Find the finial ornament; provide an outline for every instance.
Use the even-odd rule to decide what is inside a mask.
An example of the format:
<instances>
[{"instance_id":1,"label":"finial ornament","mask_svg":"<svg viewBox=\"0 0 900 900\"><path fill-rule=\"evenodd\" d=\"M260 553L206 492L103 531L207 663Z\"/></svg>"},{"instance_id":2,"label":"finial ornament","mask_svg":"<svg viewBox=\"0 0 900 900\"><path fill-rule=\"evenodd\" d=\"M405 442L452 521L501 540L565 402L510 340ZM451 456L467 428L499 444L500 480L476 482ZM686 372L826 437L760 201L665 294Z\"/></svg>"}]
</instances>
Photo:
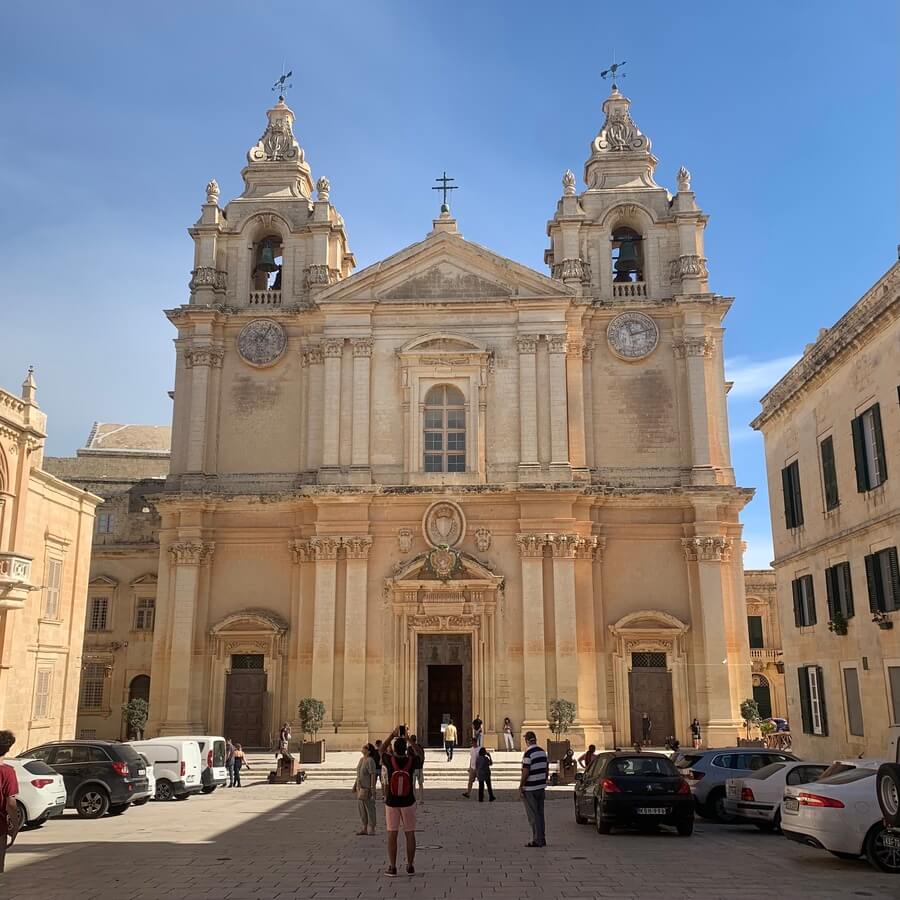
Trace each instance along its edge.
<instances>
[{"instance_id":1,"label":"finial ornament","mask_svg":"<svg viewBox=\"0 0 900 900\"><path fill-rule=\"evenodd\" d=\"M317 199L320 201L328 201L331 186L328 177L322 176L316 181Z\"/></svg>"},{"instance_id":2,"label":"finial ornament","mask_svg":"<svg viewBox=\"0 0 900 900\"><path fill-rule=\"evenodd\" d=\"M34 367L29 365L26 377L22 385L22 398L25 402L34 403L36 394L36 384L34 376Z\"/></svg>"},{"instance_id":3,"label":"finial ornament","mask_svg":"<svg viewBox=\"0 0 900 900\"><path fill-rule=\"evenodd\" d=\"M574 196L576 193L576 181L574 173L568 168L563 175L562 182L565 196Z\"/></svg>"},{"instance_id":4,"label":"finial ornament","mask_svg":"<svg viewBox=\"0 0 900 900\"><path fill-rule=\"evenodd\" d=\"M220 193L219 185L215 179L211 179L206 186L207 203L217 205Z\"/></svg>"},{"instance_id":5,"label":"finial ornament","mask_svg":"<svg viewBox=\"0 0 900 900\"><path fill-rule=\"evenodd\" d=\"M614 92L618 90L616 79L626 77L626 73L620 71L627 61L623 61L618 63L615 62L606 69L601 72L601 77L605 80L609 79L612 83L612 91Z\"/></svg>"},{"instance_id":6,"label":"finial ornament","mask_svg":"<svg viewBox=\"0 0 900 900\"><path fill-rule=\"evenodd\" d=\"M442 191L443 197L441 208L441 214L450 212L448 201L448 192L459 188L457 186L448 184L456 179L447 176L445 170L441 177L434 179L441 184L432 188L433 190Z\"/></svg>"},{"instance_id":7,"label":"finial ornament","mask_svg":"<svg viewBox=\"0 0 900 900\"><path fill-rule=\"evenodd\" d=\"M691 191L691 174L683 164L679 169L677 175L678 192L687 192Z\"/></svg>"},{"instance_id":8,"label":"finial ornament","mask_svg":"<svg viewBox=\"0 0 900 900\"><path fill-rule=\"evenodd\" d=\"M277 93L280 101L283 101L286 91L292 87L292 83L287 83L292 76L292 70L285 73L283 64L282 70L282 74L272 86L272 91Z\"/></svg>"}]
</instances>

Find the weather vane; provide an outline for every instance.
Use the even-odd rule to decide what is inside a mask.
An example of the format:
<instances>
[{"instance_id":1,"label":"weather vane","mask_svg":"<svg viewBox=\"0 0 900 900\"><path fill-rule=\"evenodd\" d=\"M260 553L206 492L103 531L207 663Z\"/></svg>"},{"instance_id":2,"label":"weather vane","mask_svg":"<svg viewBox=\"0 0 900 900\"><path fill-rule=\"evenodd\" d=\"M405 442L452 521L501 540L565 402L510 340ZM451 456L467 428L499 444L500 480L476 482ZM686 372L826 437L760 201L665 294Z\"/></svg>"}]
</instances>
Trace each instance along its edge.
<instances>
[{"instance_id":1,"label":"weather vane","mask_svg":"<svg viewBox=\"0 0 900 900\"><path fill-rule=\"evenodd\" d=\"M443 200L441 208L441 212L449 212L448 197L448 192L459 188L454 185L449 185L449 182L455 181L455 179L446 175L446 171L444 171L442 177L436 178L435 181L440 182L440 186L433 187L432 190L442 191L443 195Z\"/></svg>"},{"instance_id":2,"label":"weather vane","mask_svg":"<svg viewBox=\"0 0 900 900\"><path fill-rule=\"evenodd\" d=\"M292 83L288 83L288 79L292 78L292 70L285 73L285 67L283 63L282 70L282 74L272 87L272 91L278 93L280 99L284 99L284 95L288 89L292 87Z\"/></svg>"},{"instance_id":3,"label":"weather vane","mask_svg":"<svg viewBox=\"0 0 900 900\"><path fill-rule=\"evenodd\" d=\"M621 72L621 68L626 64L626 60L618 63L614 62L608 69L602 71L601 76L604 80L609 79L612 81L612 89L615 90L617 89L616 79L626 77L627 73Z\"/></svg>"}]
</instances>

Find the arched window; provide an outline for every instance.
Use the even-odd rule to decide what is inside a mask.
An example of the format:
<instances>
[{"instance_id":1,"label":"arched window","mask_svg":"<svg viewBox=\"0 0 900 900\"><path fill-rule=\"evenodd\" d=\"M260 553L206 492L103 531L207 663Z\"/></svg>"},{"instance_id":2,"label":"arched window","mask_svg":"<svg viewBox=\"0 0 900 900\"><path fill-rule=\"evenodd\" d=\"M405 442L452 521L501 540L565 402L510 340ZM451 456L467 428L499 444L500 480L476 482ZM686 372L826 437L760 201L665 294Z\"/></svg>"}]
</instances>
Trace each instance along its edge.
<instances>
[{"instance_id":1,"label":"arched window","mask_svg":"<svg viewBox=\"0 0 900 900\"><path fill-rule=\"evenodd\" d=\"M622 226L615 229L612 234L612 264L613 280L618 283L640 281L644 281L644 265L642 247L642 237L631 228Z\"/></svg>"},{"instance_id":2,"label":"arched window","mask_svg":"<svg viewBox=\"0 0 900 900\"><path fill-rule=\"evenodd\" d=\"M439 385L430 389L425 398L424 421L424 471L437 473L446 472L466 472L466 413L464 396L459 389L450 385Z\"/></svg>"},{"instance_id":3,"label":"arched window","mask_svg":"<svg viewBox=\"0 0 900 900\"><path fill-rule=\"evenodd\" d=\"M270 234L257 241L253 248L252 290L256 291L275 290L280 290L282 281L283 250L281 237L276 234Z\"/></svg>"},{"instance_id":4,"label":"arched window","mask_svg":"<svg viewBox=\"0 0 900 900\"><path fill-rule=\"evenodd\" d=\"M129 700L141 699L149 703L150 691L150 676L146 675L137 675L131 680L129 688Z\"/></svg>"}]
</instances>

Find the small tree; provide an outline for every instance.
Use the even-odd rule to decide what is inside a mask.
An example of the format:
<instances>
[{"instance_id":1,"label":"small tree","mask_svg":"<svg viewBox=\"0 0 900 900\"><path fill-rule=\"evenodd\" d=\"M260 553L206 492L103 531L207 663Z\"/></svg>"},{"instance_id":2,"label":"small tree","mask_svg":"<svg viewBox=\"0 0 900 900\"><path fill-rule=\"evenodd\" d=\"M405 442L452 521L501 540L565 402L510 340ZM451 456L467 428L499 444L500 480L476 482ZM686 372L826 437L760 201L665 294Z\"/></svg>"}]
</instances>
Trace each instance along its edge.
<instances>
[{"instance_id":1,"label":"small tree","mask_svg":"<svg viewBox=\"0 0 900 900\"><path fill-rule=\"evenodd\" d=\"M551 731L558 740L569 731L575 720L577 711L574 703L568 700L560 698L556 698L551 701L549 705L548 723Z\"/></svg>"},{"instance_id":2,"label":"small tree","mask_svg":"<svg viewBox=\"0 0 900 900\"><path fill-rule=\"evenodd\" d=\"M300 721L301 729L304 735L312 735L313 741L317 740L317 735L324 722L326 710L325 704L321 701L313 698L303 698L298 705L298 714Z\"/></svg>"},{"instance_id":3,"label":"small tree","mask_svg":"<svg viewBox=\"0 0 900 900\"><path fill-rule=\"evenodd\" d=\"M753 725L758 725L762 719L757 701L752 698L747 698L741 702L740 709L741 715L744 721L747 733L747 737L749 740L750 728Z\"/></svg>"},{"instance_id":4,"label":"small tree","mask_svg":"<svg viewBox=\"0 0 900 900\"><path fill-rule=\"evenodd\" d=\"M143 734L149 714L149 706L146 700L140 699L132 699L121 706L124 721L126 725L129 736L134 735L138 740L143 739Z\"/></svg>"}]
</instances>

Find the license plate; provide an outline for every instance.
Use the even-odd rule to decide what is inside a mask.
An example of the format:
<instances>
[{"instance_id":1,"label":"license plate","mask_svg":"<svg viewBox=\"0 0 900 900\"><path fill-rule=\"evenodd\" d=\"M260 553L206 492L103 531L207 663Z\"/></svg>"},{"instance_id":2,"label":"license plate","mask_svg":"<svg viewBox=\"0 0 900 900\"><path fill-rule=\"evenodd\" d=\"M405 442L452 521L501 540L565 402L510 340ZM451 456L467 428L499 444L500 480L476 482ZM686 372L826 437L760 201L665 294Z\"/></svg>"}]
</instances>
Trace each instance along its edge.
<instances>
[{"instance_id":1,"label":"license plate","mask_svg":"<svg viewBox=\"0 0 900 900\"><path fill-rule=\"evenodd\" d=\"M796 798L786 797L783 802L784 807L785 811L792 812L799 812L799 802Z\"/></svg>"},{"instance_id":2,"label":"license plate","mask_svg":"<svg viewBox=\"0 0 900 900\"><path fill-rule=\"evenodd\" d=\"M900 832L885 832L882 838L882 842L885 847L891 849L900 849Z\"/></svg>"},{"instance_id":3,"label":"license plate","mask_svg":"<svg viewBox=\"0 0 900 900\"><path fill-rule=\"evenodd\" d=\"M636 809L637 814L648 815L666 815L668 811L667 808L661 807L644 807Z\"/></svg>"},{"instance_id":4,"label":"license plate","mask_svg":"<svg viewBox=\"0 0 900 900\"><path fill-rule=\"evenodd\" d=\"M146 772L147 771L143 768L140 768L138 771L138 775L140 776L144 776Z\"/></svg>"},{"instance_id":5,"label":"license plate","mask_svg":"<svg viewBox=\"0 0 900 900\"><path fill-rule=\"evenodd\" d=\"M728 798L738 798L739 794L737 785L727 785L726 794Z\"/></svg>"}]
</instances>

